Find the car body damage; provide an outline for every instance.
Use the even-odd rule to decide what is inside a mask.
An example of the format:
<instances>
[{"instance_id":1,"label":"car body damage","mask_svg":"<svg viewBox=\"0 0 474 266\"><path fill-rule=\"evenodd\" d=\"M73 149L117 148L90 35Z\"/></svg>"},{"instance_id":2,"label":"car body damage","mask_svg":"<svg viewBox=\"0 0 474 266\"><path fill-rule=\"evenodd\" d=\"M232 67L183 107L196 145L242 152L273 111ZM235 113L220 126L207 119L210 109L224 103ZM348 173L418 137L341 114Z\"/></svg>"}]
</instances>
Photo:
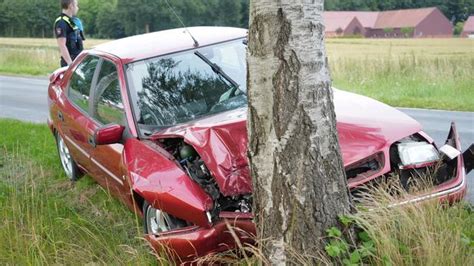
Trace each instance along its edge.
<instances>
[{"instance_id":1,"label":"car body damage","mask_svg":"<svg viewBox=\"0 0 474 266\"><path fill-rule=\"evenodd\" d=\"M342 153L348 179L348 184L353 196L357 197L358 189L372 181L378 181L382 178L394 175L400 178L401 184L408 190L411 181L425 177L426 172L434 175L433 190L422 194L413 194L408 198L391 206L435 198L452 202L462 199L466 193L465 172L463 168L463 159L459 152L453 159L439 152L440 157L435 160L402 167L394 149L408 139L436 147L431 139L424 132L420 131L421 127L417 122L404 114L387 106L381 106L392 112L391 116L398 121L393 123L377 122L377 118L369 118L358 112L350 112L350 117L339 111L337 125ZM243 108L233 111L184 124L158 132L151 137L158 145L153 147L162 152L169 146L169 141L191 145L210 170L210 174L217 182L220 193L231 184L234 188L227 196L235 196L248 193L248 190L239 190L242 186L246 189L251 187L247 161L245 156L247 140L245 123L246 113ZM194 247L200 247L217 252L228 248L219 247L218 243L227 243L229 248L236 243L227 241L231 230L223 224L232 217L234 231L238 231L241 241L252 244L252 237L255 233L255 228L252 222L251 203L247 202L247 215L235 204L233 209L212 211L214 224L212 228L193 226L178 229L159 236L147 236L154 248L159 251L163 245L174 250L180 250L176 255L181 259L192 258L206 254ZM461 147L454 123L452 124L445 144L459 151ZM336 111L348 96L346 92L335 90L334 97ZM241 179L233 179L229 182L225 179L235 177L226 173L241 166L246 171L238 171ZM181 168L178 162L183 156L173 156L169 150L166 155L176 161L175 168ZM370 107L375 108L378 103L366 98ZM215 200L214 206L219 206L218 197L209 196ZM358 117L357 123L350 122L353 117ZM184 219L181 214L172 212L172 214ZM196 179L188 172L189 180ZM358 101L360 105L365 97ZM375 162L375 166L371 166L371 162Z\"/></svg>"},{"instance_id":2,"label":"car body damage","mask_svg":"<svg viewBox=\"0 0 474 266\"><path fill-rule=\"evenodd\" d=\"M408 190L408 181L415 172L420 177L420 171L427 171L439 161L425 162L418 165L412 165L410 169L401 170L395 158L397 151L392 150L398 142L406 138L412 138L421 143L426 143L435 147L431 139L422 131L420 124L400 111L365 97L334 89L334 99L337 115L337 126L339 139L348 181L349 188L354 189L378 177L395 173L403 178L402 183ZM180 138L186 143L192 146L203 161L205 166L209 168L210 174L217 181L219 192L226 196L237 196L251 193L252 185L248 169L248 163L245 155L247 150L246 119L246 109L238 109L229 112L168 128L153 135L152 139L159 143L164 143L166 139ZM437 172L435 185L439 185L454 176L452 165L449 170L442 169ZM459 150L459 143L453 135L455 130L453 125L447 144ZM355 109L345 107L350 100L365 107ZM380 117L371 115L369 110L378 110L384 114ZM445 168L454 163L445 161L442 165L435 165L440 168ZM389 123L384 118L392 119Z\"/></svg>"},{"instance_id":3,"label":"car body damage","mask_svg":"<svg viewBox=\"0 0 474 266\"><path fill-rule=\"evenodd\" d=\"M453 202L461 200L465 195L467 190L466 177L470 170L466 171L464 164L464 159L461 153L461 146L459 137L454 121L451 125L445 144L439 150L439 158L435 161L425 163L417 165L411 165L407 168L399 167L398 173L404 187L409 183L403 181L413 179L422 178L426 176L424 174L428 173L432 187L428 192L413 194L409 198L399 202L393 203L389 206L396 206L409 203L413 203L436 198L443 202ZM449 150L454 151L454 157L444 151Z\"/></svg>"},{"instance_id":4,"label":"car body damage","mask_svg":"<svg viewBox=\"0 0 474 266\"><path fill-rule=\"evenodd\" d=\"M255 244L256 228L251 215L243 216L227 215L223 214L220 220L214 224L212 228L205 228L193 226L177 230L168 234L163 234L159 236L153 235L147 235L146 237L155 251L160 252L164 250L171 250L170 255L177 261L185 261L192 260L199 256L209 255L209 251L218 252L235 249L240 245Z\"/></svg>"},{"instance_id":5,"label":"car body damage","mask_svg":"<svg viewBox=\"0 0 474 266\"><path fill-rule=\"evenodd\" d=\"M210 171L219 186L220 192L225 196L232 196L244 194L250 194L252 191L252 181L250 177L246 152L247 148L246 115L246 110L242 109L237 110L214 116L209 118L180 125L175 128L170 128L153 136L154 139L178 137L183 138L185 142L193 146Z\"/></svg>"},{"instance_id":6,"label":"car body damage","mask_svg":"<svg viewBox=\"0 0 474 266\"><path fill-rule=\"evenodd\" d=\"M166 152L160 147L152 142L143 143L136 140L126 142L124 149L124 158L125 166L128 170L132 190L134 191L157 208L185 220L197 225L206 227L210 227L210 222L207 217L206 212L212 209L213 204L211 198L191 179L187 175Z\"/></svg>"},{"instance_id":7,"label":"car body damage","mask_svg":"<svg viewBox=\"0 0 474 266\"><path fill-rule=\"evenodd\" d=\"M50 111L48 124L56 139L63 169L71 180L77 180L79 172L88 173L143 218L145 237L156 251L170 251L177 261L186 261L202 255L234 248L239 243L254 243L255 227L252 220L252 184L247 157L247 140L246 122L247 116L245 43L246 29L211 27L198 27L188 29L197 37L202 47L195 47L187 34L180 29L152 33L114 41L82 53L69 68L59 69L51 75L48 96ZM456 126L452 125L444 146L437 147L418 122L394 108L364 96L334 89L334 101L340 147L350 192L357 201L361 189L389 178L394 179L410 193L410 197L392 205L405 204L434 198L451 202L460 200L466 192L466 174L473 169L474 146L462 153ZM415 183L429 175L431 189L421 192L412 192ZM126 47L142 47L134 50Z\"/></svg>"}]
</instances>

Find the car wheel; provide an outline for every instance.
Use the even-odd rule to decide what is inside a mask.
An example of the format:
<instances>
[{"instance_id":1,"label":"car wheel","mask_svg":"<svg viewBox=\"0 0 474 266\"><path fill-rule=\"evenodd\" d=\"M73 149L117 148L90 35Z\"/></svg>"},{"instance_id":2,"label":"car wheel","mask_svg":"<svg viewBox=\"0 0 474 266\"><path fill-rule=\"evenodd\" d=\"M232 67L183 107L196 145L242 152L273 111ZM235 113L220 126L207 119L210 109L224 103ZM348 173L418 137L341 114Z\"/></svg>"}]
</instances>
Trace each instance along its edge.
<instances>
[{"instance_id":1,"label":"car wheel","mask_svg":"<svg viewBox=\"0 0 474 266\"><path fill-rule=\"evenodd\" d=\"M147 202L145 201L143 205L144 221L144 230L145 234L152 234L156 235L160 233L187 226L186 222L171 215L170 215L163 211L155 208Z\"/></svg>"},{"instance_id":2,"label":"car wheel","mask_svg":"<svg viewBox=\"0 0 474 266\"><path fill-rule=\"evenodd\" d=\"M56 138L56 141L58 152L62 167L68 178L72 181L77 181L81 175L81 173L77 165L73 159L69 151L69 150L65 144L64 139L60 136L59 132L55 134Z\"/></svg>"}]
</instances>

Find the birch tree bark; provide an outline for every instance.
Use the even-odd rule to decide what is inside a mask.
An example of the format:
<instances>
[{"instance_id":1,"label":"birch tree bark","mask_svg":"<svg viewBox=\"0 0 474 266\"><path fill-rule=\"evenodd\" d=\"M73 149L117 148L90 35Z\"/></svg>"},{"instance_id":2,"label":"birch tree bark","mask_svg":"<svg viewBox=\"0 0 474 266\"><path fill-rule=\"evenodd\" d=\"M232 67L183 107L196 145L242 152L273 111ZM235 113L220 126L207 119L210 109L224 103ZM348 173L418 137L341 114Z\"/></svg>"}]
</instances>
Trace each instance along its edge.
<instances>
[{"instance_id":1,"label":"birch tree bark","mask_svg":"<svg viewBox=\"0 0 474 266\"><path fill-rule=\"evenodd\" d=\"M322 238L325 234L325 230L337 223L337 216L349 212L350 200L337 137L336 122L332 97L331 83L324 43L324 28L322 18L323 0L250 0L250 21L248 49L248 81L249 112L248 119L249 155L250 166L254 184L254 206L259 238L272 240L263 242L263 251L272 264L287 264L293 262L292 254L315 254L323 247Z\"/></svg>"}]
</instances>

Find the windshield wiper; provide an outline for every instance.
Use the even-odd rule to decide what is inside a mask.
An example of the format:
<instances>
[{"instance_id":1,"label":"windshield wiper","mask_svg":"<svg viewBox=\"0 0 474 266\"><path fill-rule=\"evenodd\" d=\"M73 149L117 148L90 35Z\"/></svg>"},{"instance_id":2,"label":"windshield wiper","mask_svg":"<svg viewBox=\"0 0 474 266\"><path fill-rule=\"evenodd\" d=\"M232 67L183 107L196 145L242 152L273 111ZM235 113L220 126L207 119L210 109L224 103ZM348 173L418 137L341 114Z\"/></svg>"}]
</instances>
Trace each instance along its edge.
<instances>
[{"instance_id":1,"label":"windshield wiper","mask_svg":"<svg viewBox=\"0 0 474 266\"><path fill-rule=\"evenodd\" d=\"M194 54L197 56L210 66L213 71L217 74L221 76L229 82L234 87L234 91L239 88L239 85L229 76L221 69L221 67L211 61L201 53L199 51L195 51Z\"/></svg>"},{"instance_id":2,"label":"windshield wiper","mask_svg":"<svg viewBox=\"0 0 474 266\"><path fill-rule=\"evenodd\" d=\"M170 126L161 126L138 124L142 127L140 129L144 136L147 137L151 137L161 132L165 129L169 127Z\"/></svg>"}]
</instances>

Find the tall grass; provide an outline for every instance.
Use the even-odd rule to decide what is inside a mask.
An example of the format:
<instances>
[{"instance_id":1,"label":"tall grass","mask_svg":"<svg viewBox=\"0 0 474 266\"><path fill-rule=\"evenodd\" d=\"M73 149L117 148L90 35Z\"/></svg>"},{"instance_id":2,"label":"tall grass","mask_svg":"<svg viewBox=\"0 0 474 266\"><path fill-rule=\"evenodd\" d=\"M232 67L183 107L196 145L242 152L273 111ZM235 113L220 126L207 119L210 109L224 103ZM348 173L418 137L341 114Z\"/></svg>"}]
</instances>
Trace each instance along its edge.
<instances>
[{"instance_id":1,"label":"tall grass","mask_svg":"<svg viewBox=\"0 0 474 266\"><path fill-rule=\"evenodd\" d=\"M451 110L474 111L474 58L432 58L413 55L411 56L383 57L375 59L366 59L340 58L332 64L335 86L340 88L369 96L393 106L416 107Z\"/></svg>"},{"instance_id":2,"label":"tall grass","mask_svg":"<svg viewBox=\"0 0 474 266\"><path fill-rule=\"evenodd\" d=\"M393 207L387 207L392 203L409 198L410 194L401 187L397 176L391 176L386 183L380 183L376 186L367 187L366 193L362 193L357 205L358 212L350 217L354 222L356 232L366 232L374 247L369 256L364 258L357 265L379 265L383 266L396 265L428 265L432 266L461 265L474 265L474 207L466 202L459 202L451 205L441 204L437 199L430 201ZM233 263L263 265L269 264L269 260L265 256L260 246L270 239L259 239L257 247L249 246L243 246L236 252L208 256L199 261L209 261L223 263ZM288 255L293 263L297 265L312 265L316 262L321 265L335 265L342 264L341 257L332 258L323 251L317 254L303 254L292 252L291 247L287 247ZM426 192L431 186L427 176L412 185L411 191ZM354 235L350 234L348 244L352 249L343 255L347 256L358 247L360 251L364 243L353 243ZM248 254L243 260L242 254Z\"/></svg>"},{"instance_id":3,"label":"tall grass","mask_svg":"<svg viewBox=\"0 0 474 266\"><path fill-rule=\"evenodd\" d=\"M55 69L59 67L60 62L57 50L46 48L31 48L27 49L13 48L0 47L0 73L31 75L45 75L52 72Z\"/></svg>"},{"instance_id":4,"label":"tall grass","mask_svg":"<svg viewBox=\"0 0 474 266\"><path fill-rule=\"evenodd\" d=\"M331 70L335 87L369 96L394 106L469 111L474 111L474 46L472 41L465 39L450 39L434 40L430 39L412 40L373 40L329 39L327 44Z\"/></svg>"},{"instance_id":5,"label":"tall grass","mask_svg":"<svg viewBox=\"0 0 474 266\"><path fill-rule=\"evenodd\" d=\"M9 74L43 76L47 75L59 67L60 61L59 50L55 39L43 39L21 38L0 38L0 73ZM107 40L86 40L84 43L86 48L90 48Z\"/></svg>"},{"instance_id":6,"label":"tall grass","mask_svg":"<svg viewBox=\"0 0 474 266\"><path fill-rule=\"evenodd\" d=\"M378 188L371 188L371 193L365 195L363 206L355 216L358 225L366 231L374 242L376 249L374 256L370 259L370 263L376 265L474 265L474 207L466 202L461 202L451 205L441 204L437 199L416 204L408 204L397 207L387 208L390 203L410 196L400 186L391 184L391 193L385 185ZM416 189L420 191L426 191L428 182L421 182ZM394 189L398 192L395 197L393 193Z\"/></svg>"},{"instance_id":7,"label":"tall grass","mask_svg":"<svg viewBox=\"0 0 474 266\"><path fill-rule=\"evenodd\" d=\"M474 234L474 218L472 206L456 204L448 208L437 203L432 202L418 205L409 205L402 208L382 209L371 212L364 212L359 214L359 220L376 244L376 258L371 263L381 265L388 261L393 265L474 265L474 248L473 244Z\"/></svg>"},{"instance_id":8,"label":"tall grass","mask_svg":"<svg viewBox=\"0 0 474 266\"><path fill-rule=\"evenodd\" d=\"M80 265L91 263L96 264L131 264L148 265L157 261L142 236L141 221L125 207L110 196L108 192L96 184L87 176L73 184L62 173L51 134L46 125L36 125L6 120L0 120L2 138L0 144L0 218L0 265L18 265L57 264Z\"/></svg>"}]
</instances>

